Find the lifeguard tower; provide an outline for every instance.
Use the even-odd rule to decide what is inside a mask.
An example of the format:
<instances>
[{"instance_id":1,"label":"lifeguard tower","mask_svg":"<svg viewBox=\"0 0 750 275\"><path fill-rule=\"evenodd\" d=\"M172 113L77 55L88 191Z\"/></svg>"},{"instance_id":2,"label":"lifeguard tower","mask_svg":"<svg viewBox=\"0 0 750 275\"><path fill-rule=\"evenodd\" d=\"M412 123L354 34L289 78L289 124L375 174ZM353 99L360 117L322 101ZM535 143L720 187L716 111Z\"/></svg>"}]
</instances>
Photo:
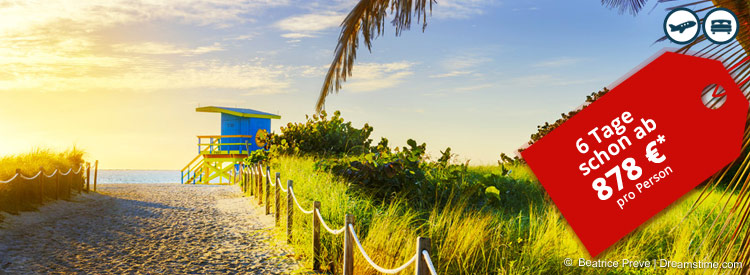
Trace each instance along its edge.
<instances>
[{"instance_id":1,"label":"lifeguard tower","mask_svg":"<svg viewBox=\"0 0 750 275\"><path fill-rule=\"evenodd\" d=\"M207 184L218 178L218 183L231 183L232 179L232 170L253 151L261 149L266 145L258 137L270 133L271 119L280 119L279 115L248 109L210 106L196 108L197 112L221 113L221 135L210 135L198 136L198 155L181 170L181 180L182 184L191 183Z\"/></svg>"}]
</instances>

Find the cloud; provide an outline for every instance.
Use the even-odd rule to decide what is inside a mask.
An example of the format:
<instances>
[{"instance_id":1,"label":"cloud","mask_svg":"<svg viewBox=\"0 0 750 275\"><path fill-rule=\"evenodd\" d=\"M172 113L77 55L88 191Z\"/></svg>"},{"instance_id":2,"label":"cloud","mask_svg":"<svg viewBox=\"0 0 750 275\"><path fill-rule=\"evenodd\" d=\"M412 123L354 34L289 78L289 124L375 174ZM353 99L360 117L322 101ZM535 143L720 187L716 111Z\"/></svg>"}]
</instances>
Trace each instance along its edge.
<instances>
[{"instance_id":1,"label":"cloud","mask_svg":"<svg viewBox=\"0 0 750 275\"><path fill-rule=\"evenodd\" d=\"M252 40L256 35L254 32L253 34L238 35L238 36L230 37L223 39L226 41L241 41Z\"/></svg>"},{"instance_id":2,"label":"cloud","mask_svg":"<svg viewBox=\"0 0 750 275\"><path fill-rule=\"evenodd\" d=\"M60 29L71 29L87 33L104 28L128 23L167 20L203 26L227 27L237 23L252 21L248 14L261 12L265 7L287 5L289 0L246 0L242 1L196 0L169 1L161 0L123 0L101 1L83 1L51 0L40 4L35 1L7 1L0 4L0 14L3 14L3 24L0 24L0 35L5 36L23 34L35 29L45 28Z\"/></svg>"},{"instance_id":3,"label":"cloud","mask_svg":"<svg viewBox=\"0 0 750 275\"><path fill-rule=\"evenodd\" d=\"M483 89L490 88L495 86L494 84L486 83L487 84L482 84L467 86L462 86L455 89L457 91L461 92L465 92Z\"/></svg>"},{"instance_id":4,"label":"cloud","mask_svg":"<svg viewBox=\"0 0 750 275\"><path fill-rule=\"evenodd\" d=\"M466 75L481 76L481 74L477 72L478 67L486 63L492 62L494 60L489 57L485 50L464 50L459 53L450 55L438 62L443 71L428 77L433 78L446 78Z\"/></svg>"},{"instance_id":5,"label":"cloud","mask_svg":"<svg viewBox=\"0 0 750 275\"><path fill-rule=\"evenodd\" d=\"M473 71L465 71L455 70L446 73L428 76L431 78L444 78L458 76L465 75L473 73Z\"/></svg>"},{"instance_id":6,"label":"cloud","mask_svg":"<svg viewBox=\"0 0 750 275\"><path fill-rule=\"evenodd\" d=\"M451 70L463 70L476 67L485 63L491 62L492 60L491 58L477 54L460 54L455 56L449 57L442 61L442 67Z\"/></svg>"},{"instance_id":7,"label":"cloud","mask_svg":"<svg viewBox=\"0 0 750 275\"><path fill-rule=\"evenodd\" d=\"M192 62L177 65L153 60L133 60L129 58L124 58L116 62L104 63L101 68L112 71L107 74L98 74L96 69L85 68L62 75L55 73L61 71L57 64L48 64L44 67L29 66L16 63L10 65L15 73L12 77L0 79L0 91L8 90L38 92L77 91L86 92L121 91L152 92L166 90L208 89L232 89L252 93L273 94L286 92L290 86L287 75L296 68L283 66L264 64L260 62L252 62L241 64L233 64L216 60ZM87 65L108 60L92 58ZM19 70L24 65L28 70Z\"/></svg>"},{"instance_id":8,"label":"cloud","mask_svg":"<svg viewBox=\"0 0 750 275\"><path fill-rule=\"evenodd\" d=\"M522 87L526 88L533 87L550 87L565 86L583 84L597 82L599 81L595 79L572 79L561 77L556 75L544 74L531 74L503 80L504 84L509 84L515 87Z\"/></svg>"},{"instance_id":9,"label":"cloud","mask_svg":"<svg viewBox=\"0 0 750 275\"><path fill-rule=\"evenodd\" d=\"M194 48L188 48L180 47L174 44L153 42L143 42L145 43L131 44L117 44L112 46L114 50L119 52L140 54L161 55L173 55L192 56L225 50L219 43L215 43L209 46L202 46Z\"/></svg>"},{"instance_id":10,"label":"cloud","mask_svg":"<svg viewBox=\"0 0 750 275\"><path fill-rule=\"evenodd\" d=\"M495 0L443 0L438 2L438 4L433 6L432 14L435 18L446 19L465 19L474 16L483 14L486 6L495 5Z\"/></svg>"},{"instance_id":11,"label":"cloud","mask_svg":"<svg viewBox=\"0 0 750 275\"><path fill-rule=\"evenodd\" d=\"M281 20L275 23L276 27L284 31L290 32L281 36L287 38L292 38L315 37L320 32L327 29L338 27L344 19L345 15L344 13L330 11L325 12L313 13L289 17Z\"/></svg>"},{"instance_id":12,"label":"cloud","mask_svg":"<svg viewBox=\"0 0 750 275\"><path fill-rule=\"evenodd\" d=\"M536 11L541 9L535 6L530 6L532 7L524 8L513 8L512 10L513 12L526 11Z\"/></svg>"},{"instance_id":13,"label":"cloud","mask_svg":"<svg viewBox=\"0 0 750 275\"><path fill-rule=\"evenodd\" d=\"M282 34L281 37L294 39L303 38L307 38L314 37L316 36L308 33L285 33L287 34Z\"/></svg>"},{"instance_id":14,"label":"cloud","mask_svg":"<svg viewBox=\"0 0 750 275\"><path fill-rule=\"evenodd\" d=\"M573 65L583 60L579 58L563 57L559 57L561 58L557 58L540 62L537 63L532 65L533 67L550 68L566 66Z\"/></svg>"},{"instance_id":15,"label":"cloud","mask_svg":"<svg viewBox=\"0 0 750 275\"><path fill-rule=\"evenodd\" d=\"M252 15L261 13L265 8L289 4L287 0L249 0L235 1L213 0L128 0L92 1L49 0L41 4L35 1L0 1L0 13L3 17L0 27L0 65L3 69L0 75L0 91L54 92L59 91L105 91L118 90L148 92L167 90L200 89L231 89L254 93L284 93L290 86L287 74L298 70L291 66L278 66L257 61L217 60L211 59L189 62L182 57L198 56L225 50L225 46L218 42L205 42L201 45L190 45L196 42L148 41L133 43L121 42L117 40L131 35L119 35L115 30L139 28L146 22L165 22L209 28L223 28L253 21ZM222 41L251 39L255 34L245 32L240 35L233 33L217 40Z\"/></svg>"},{"instance_id":16,"label":"cloud","mask_svg":"<svg viewBox=\"0 0 750 275\"><path fill-rule=\"evenodd\" d=\"M394 87L403 82L405 78L413 74L411 67L415 64L405 61L400 62L386 63L367 63L357 64L354 69L352 78L347 81L343 86L343 91L356 92L369 92Z\"/></svg>"}]
</instances>

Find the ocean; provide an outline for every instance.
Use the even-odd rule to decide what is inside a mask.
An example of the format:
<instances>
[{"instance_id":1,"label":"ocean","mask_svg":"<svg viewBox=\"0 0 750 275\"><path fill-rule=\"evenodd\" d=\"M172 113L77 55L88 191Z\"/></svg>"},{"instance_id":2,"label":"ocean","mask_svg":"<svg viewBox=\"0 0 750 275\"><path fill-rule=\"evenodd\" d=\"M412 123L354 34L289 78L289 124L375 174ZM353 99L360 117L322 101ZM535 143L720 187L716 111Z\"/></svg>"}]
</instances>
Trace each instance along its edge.
<instances>
[{"instance_id":1,"label":"ocean","mask_svg":"<svg viewBox=\"0 0 750 275\"><path fill-rule=\"evenodd\" d=\"M103 184L120 183L180 183L180 170L105 170L103 169L98 171L98 176L97 183ZM92 171L92 177L94 176Z\"/></svg>"}]
</instances>

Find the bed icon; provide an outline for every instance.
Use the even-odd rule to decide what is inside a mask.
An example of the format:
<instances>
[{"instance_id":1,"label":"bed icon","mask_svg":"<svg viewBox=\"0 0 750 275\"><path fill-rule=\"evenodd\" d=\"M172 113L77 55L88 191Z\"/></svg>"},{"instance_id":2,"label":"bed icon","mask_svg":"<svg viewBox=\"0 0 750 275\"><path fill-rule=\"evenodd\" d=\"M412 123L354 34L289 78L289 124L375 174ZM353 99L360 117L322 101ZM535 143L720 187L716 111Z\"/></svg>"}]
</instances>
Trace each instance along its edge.
<instances>
[{"instance_id":1,"label":"bed icon","mask_svg":"<svg viewBox=\"0 0 750 275\"><path fill-rule=\"evenodd\" d=\"M711 30L714 35L718 32L725 32L730 35L732 31L731 20L718 19L716 20L712 20L711 23Z\"/></svg>"}]
</instances>

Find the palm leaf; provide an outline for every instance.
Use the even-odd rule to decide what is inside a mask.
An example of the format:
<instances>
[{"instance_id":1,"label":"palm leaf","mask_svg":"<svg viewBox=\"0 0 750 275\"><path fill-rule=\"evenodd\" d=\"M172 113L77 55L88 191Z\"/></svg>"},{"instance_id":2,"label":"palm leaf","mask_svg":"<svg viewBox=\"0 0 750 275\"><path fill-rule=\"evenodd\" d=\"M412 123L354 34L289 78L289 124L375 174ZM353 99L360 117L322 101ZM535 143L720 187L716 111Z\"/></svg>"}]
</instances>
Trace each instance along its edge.
<instances>
[{"instance_id":1,"label":"palm leaf","mask_svg":"<svg viewBox=\"0 0 750 275\"><path fill-rule=\"evenodd\" d=\"M610 8L617 8L620 13L628 12L632 15L636 15L643 7L648 0L601 0L602 5L606 6Z\"/></svg>"},{"instance_id":2,"label":"palm leaf","mask_svg":"<svg viewBox=\"0 0 750 275\"><path fill-rule=\"evenodd\" d=\"M743 138L742 156L707 181L703 187L700 194L683 220L687 218L721 183L727 184L720 197L719 202L714 205L706 217L696 217L703 219L700 226L708 227L708 235L700 235L696 229L691 238L689 247L694 259L699 251L707 246L715 258L714 261L726 261L731 258L743 263L744 272L748 271L747 267L750 261L750 230L746 230L750 224L750 177L748 172L750 168L750 124L746 124L745 134ZM727 44L717 45L706 40L704 34L695 41L679 49L678 52L722 61L740 87L746 97L750 100L750 59L748 55L750 36L747 29L750 17L748 13L748 2L739 0L716 0L712 1L700 1L671 6L667 10L684 7L690 7L697 13L704 13L716 7L725 7L737 13L742 32L738 33L736 41ZM628 8L632 11L643 5L643 1L609 1L622 11ZM714 97L708 103L709 107L714 107L726 97ZM716 92L719 88L709 87L702 92L704 96L710 92ZM662 37L654 43L664 41L666 37ZM736 242L740 242L740 248L735 247ZM733 202L732 194L738 194ZM660 0L659 3L672 1L668 0Z\"/></svg>"},{"instance_id":3,"label":"palm leaf","mask_svg":"<svg viewBox=\"0 0 750 275\"><path fill-rule=\"evenodd\" d=\"M743 262L743 272L747 272L750 262L750 213L750 124L747 124L743 139L742 156L706 181L691 210L683 219L687 218L721 183L726 185L719 203L715 204L706 217L697 217L703 219L700 225L709 227L708 235L699 235L698 230L694 230L688 249L693 250L693 258L702 249L708 245L713 252L714 261L725 261L731 258ZM317 112L323 110L326 98L329 94L340 91L342 84L352 73L361 34L369 51L374 39L384 33L385 19L389 12L395 17L391 22L395 29L397 35L410 28L412 15L416 15L418 22L422 22L422 31L426 26L427 11L431 11L434 0L360 0L341 24L342 28L332 63L326 75L316 107ZM699 0L667 7L667 10L688 6L701 16L714 7L725 7L735 12L738 17L742 32L738 33L736 41L722 45L716 45L707 40L703 35L691 43L680 48L678 52L722 61L745 95L750 101L750 57L747 53L750 49L750 35L747 30L750 26L749 0ZM623 13L627 12L634 15L642 10L648 0L601 0L602 4ZM723 97L715 97L707 103L713 108L720 103ZM703 91L703 95L712 92L716 94L717 88L709 87ZM672 2L678 0L658 0L657 4ZM741 242L740 249L735 248L734 242ZM665 42L665 36L653 43ZM732 199L734 192L738 192L734 200ZM710 218L713 213L717 213L714 218Z\"/></svg>"},{"instance_id":4,"label":"palm leaf","mask_svg":"<svg viewBox=\"0 0 750 275\"><path fill-rule=\"evenodd\" d=\"M325 100L329 94L339 91L347 78L352 75L352 71L359 45L359 35L363 37L365 44L370 51L373 40L384 33L386 17L390 11L394 18L391 23L395 28L395 32L397 36L410 28L413 16L417 17L417 23L422 22L422 31L426 28L428 11L431 12L432 6L437 0L360 0L341 24L341 31L335 51L333 60L326 74L316 106L316 111L319 112L324 109Z\"/></svg>"}]
</instances>

